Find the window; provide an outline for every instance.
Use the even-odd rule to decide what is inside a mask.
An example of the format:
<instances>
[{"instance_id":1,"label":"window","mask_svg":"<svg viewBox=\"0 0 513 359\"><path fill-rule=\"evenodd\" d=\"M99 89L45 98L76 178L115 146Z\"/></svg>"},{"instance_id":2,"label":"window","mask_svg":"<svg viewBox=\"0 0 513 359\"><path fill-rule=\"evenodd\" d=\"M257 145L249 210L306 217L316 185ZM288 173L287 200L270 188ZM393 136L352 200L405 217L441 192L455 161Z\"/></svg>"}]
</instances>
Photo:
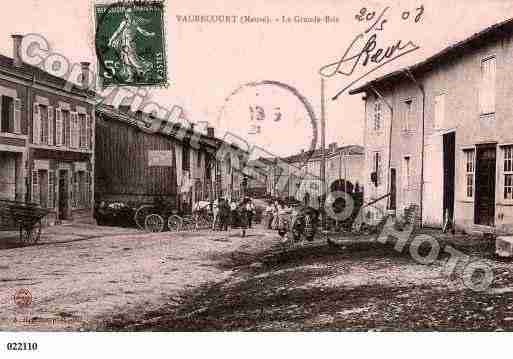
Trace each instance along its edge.
<instances>
[{"instance_id":1,"label":"window","mask_svg":"<svg viewBox=\"0 0 513 359\"><path fill-rule=\"evenodd\" d=\"M373 127L375 132L380 131L381 127L382 113L382 105L380 101L378 100L377 100L374 105L374 110Z\"/></svg>"},{"instance_id":2,"label":"window","mask_svg":"<svg viewBox=\"0 0 513 359\"><path fill-rule=\"evenodd\" d=\"M403 132L408 132L410 131L415 119L414 117L415 113L414 108L414 99L409 99L405 101L404 100L404 104L402 114L403 119L402 120L402 128Z\"/></svg>"},{"instance_id":3,"label":"window","mask_svg":"<svg viewBox=\"0 0 513 359\"><path fill-rule=\"evenodd\" d=\"M465 194L467 198L473 198L474 182L474 162L475 154L474 150L465 150L464 153L466 166L465 164L466 173L465 176L466 176L465 183Z\"/></svg>"},{"instance_id":4,"label":"window","mask_svg":"<svg viewBox=\"0 0 513 359\"><path fill-rule=\"evenodd\" d=\"M409 190L411 185L411 171L410 160L410 156L406 156L404 157L403 166L403 185L405 190Z\"/></svg>"},{"instance_id":5,"label":"window","mask_svg":"<svg viewBox=\"0 0 513 359\"><path fill-rule=\"evenodd\" d=\"M485 59L481 63L481 80L479 96L480 114L483 115L491 114L495 113L495 93L496 71L496 57L490 57Z\"/></svg>"},{"instance_id":6,"label":"window","mask_svg":"<svg viewBox=\"0 0 513 359\"><path fill-rule=\"evenodd\" d=\"M14 107L13 98L6 96L1 96L1 132L6 132L13 133L15 132L14 115Z\"/></svg>"},{"instance_id":7,"label":"window","mask_svg":"<svg viewBox=\"0 0 513 359\"><path fill-rule=\"evenodd\" d=\"M434 124L434 129L439 129L444 128L445 124L445 94L438 94L435 98Z\"/></svg>"},{"instance_id":8,"label":"window","mask_svg":"<svg viewBox=\"0 0 513 359\"><path fill-rule=\"evenodd\" d=\"M504 160L504 166L503 170L504 180L504 199L510 200L513 199L513 146L506 146L503 148Z\"/></svg>"},{"instance_id":9,"label":"window","mask_svg":"<svg viewBox=\"0 0 513 359\"><path fill-rule=\"evenodd\" d=\"M189 146L184 144L182 147L182 170L185 171L189 171L190 169L190 150Z\"/></svg>"}]
</instances>

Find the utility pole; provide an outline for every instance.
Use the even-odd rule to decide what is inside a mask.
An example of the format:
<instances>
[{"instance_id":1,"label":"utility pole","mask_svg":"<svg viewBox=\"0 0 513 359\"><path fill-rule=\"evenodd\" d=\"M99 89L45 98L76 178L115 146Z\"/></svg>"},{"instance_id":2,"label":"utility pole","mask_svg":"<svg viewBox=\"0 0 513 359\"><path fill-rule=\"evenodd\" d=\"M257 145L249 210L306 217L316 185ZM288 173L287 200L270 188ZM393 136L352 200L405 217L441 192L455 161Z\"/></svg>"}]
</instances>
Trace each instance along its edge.
<instances>
[{"instance_id":1,"label":"utility pole","mask_svg":"<svg viewBox=\"0 0 513 359\"><path fill-rule=\"evenodd\" d=\"M324 230L326 226L326 218L324 210L325 198L327 192L326 189L326 175L325 170L326 164L325 141L326 124L325 121L325 92L324 94L325 86L324 79L325 78L321 77L321 117L320 122L321 126L321 163L320 174L322 185L322 193L320 206L321 212L321 228Z\"/></svg>"}]
</instances>

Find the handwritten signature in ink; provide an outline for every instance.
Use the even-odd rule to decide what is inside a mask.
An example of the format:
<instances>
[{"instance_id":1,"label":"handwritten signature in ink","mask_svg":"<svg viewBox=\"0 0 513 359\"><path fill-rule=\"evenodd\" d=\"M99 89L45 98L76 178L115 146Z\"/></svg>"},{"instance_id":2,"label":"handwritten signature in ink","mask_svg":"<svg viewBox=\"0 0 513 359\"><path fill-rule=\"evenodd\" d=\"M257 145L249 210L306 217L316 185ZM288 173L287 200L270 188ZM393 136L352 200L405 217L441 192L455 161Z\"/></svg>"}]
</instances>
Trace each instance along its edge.
<instances>
[{"instance_id":1,"label":"handwritten signature in ink","mask_svg":"<svg viewBox=\"0 0 513 359\"><path fill-rule=\"evenodd\" d=\"M388 21L385 16L390 7L386 7L372 24L363 32L355 36L351 43L339 60L323 66L319 69L319 74L325 78L329 78L342 75L348 77L352 75L358 68L369 68L369 70L351 82L339 91L332 99L335 100L349 88L362 79L385 65L399 58L421 48L412 41L397 40L393 44L386 46L382 46L378 45L379 38L378 31L384 31L384 26ZM364 19L368 21L374 20L375 14L370 13L364 14L364 7L358 16L364 16L356 19ZM403 12L402 19L406 20L405 12ZM419 21L419 15L416 16L415 22ZM417 10L422 10L422 14L424 10L423 6ZM357 47L366 40L362 47ZM350 54L356 51L355 55Z\"/></svg>"}]
</instances>

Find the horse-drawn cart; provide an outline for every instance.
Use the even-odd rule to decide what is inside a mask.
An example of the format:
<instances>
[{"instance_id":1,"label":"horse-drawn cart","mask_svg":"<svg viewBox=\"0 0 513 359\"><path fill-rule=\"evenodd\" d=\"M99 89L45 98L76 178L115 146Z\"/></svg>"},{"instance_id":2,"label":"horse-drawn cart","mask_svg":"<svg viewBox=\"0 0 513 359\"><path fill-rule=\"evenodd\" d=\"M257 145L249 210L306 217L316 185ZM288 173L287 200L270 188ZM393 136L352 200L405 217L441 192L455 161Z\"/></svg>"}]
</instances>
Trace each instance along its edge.
<instances>
[{"instance_id":1,"label":"horse-drawn cart","mask_svg":"<svg viewBox=\"0 0 513 359\"><path fill-rule=\"evenodd\" d=\"M6 231L18 231L20 241L24 244L35 244L40 238L42 225L41 220L50 212L34 203L6 200L0 200L0 229Z\"/></svg>"}]
</instances>

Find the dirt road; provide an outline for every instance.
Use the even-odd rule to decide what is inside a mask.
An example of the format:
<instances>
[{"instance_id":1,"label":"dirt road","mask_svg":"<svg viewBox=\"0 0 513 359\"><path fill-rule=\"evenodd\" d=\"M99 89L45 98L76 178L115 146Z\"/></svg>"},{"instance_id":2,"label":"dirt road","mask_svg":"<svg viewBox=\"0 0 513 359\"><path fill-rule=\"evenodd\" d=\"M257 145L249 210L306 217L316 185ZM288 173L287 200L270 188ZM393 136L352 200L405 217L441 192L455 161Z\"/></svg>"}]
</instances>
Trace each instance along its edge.
<instances>
[{"instance_id":1,"label":"dirt road","mask_svg":"<svg viewBox=\"0 0 513 359\"><path fill-rule=\"evenodd\" d=\"M273 240L264 233L259 234L255 231L245 238L240 238L235 230L229 233L204 231L178 234L163 233L155 234L145 234L134 230L92 226L78 230L71 228L64 234L56 232L54 239L50 229L41 245L0 250L0 330L76 330L80 328L94 329L99 321L106 320L118 314L130 319L130 313L139 313L139 307L150 311L173 301L176 295L185 290L195 288L205 283L222 281L232 276L232 270L218 266L215 259L221 253L260 249ZM16 305L13 296L19 288L27 288L32 296L32 303L26 307ZM258 234L259 241L254 240ZM61 240L54 240L60 236Z\"/></svg>"}]
</instances>

